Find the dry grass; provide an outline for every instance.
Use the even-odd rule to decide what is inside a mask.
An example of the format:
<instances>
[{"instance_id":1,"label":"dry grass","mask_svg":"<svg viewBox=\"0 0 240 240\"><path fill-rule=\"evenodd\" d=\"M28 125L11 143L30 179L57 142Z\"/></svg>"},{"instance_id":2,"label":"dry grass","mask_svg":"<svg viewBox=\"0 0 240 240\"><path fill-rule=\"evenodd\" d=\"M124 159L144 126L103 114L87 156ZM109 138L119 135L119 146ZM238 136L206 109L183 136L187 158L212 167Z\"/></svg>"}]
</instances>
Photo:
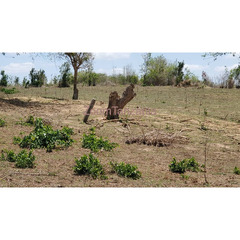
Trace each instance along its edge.
<instances>
[{"instance_id":1,"label":"dry grass","mask_svg":"<svg viewBox=\"0 0 240 240\"><path fill-rule=\"evenodd\" d=\"M185 173L190 176L187 180L178 174L170 173L168 166L174 156L179 160L194 157L202 165L205 161L205 139L208 138L207 172L208 186L215 187L240 187L240 176L233 173L234 166L240 167L240 122L240 91L235 89L205 89L161 87L136 87L137 97L128 105L131 110L142 108L157 108L156 115L123 115L121 121L106 121L102 115L91 115L89 124L83 124L82 120L88 104L94 96L97 100L94 109L102 110L107 107L109 93L113 90L117 90L120 94L124 90L125 86L105 87L98 87L79 87L80 101L71 101L72 89L45 88L39 89L20 89L20 93L6 97L4 94L0 95L0 116L8 125L0 129L0 150L5 149L20 151L19 147L13 144L13 137L28 134L33 128L28 126L16 125L20 118L26 118L30 115L41 117L55 128L59 128L66 125L73 128L75 133L73 137L75 141L72 147L65 150L54 151L48 154L44 149L34 150L36 157L36 169L18 169L14 167L14 163L0 161L0 187L7 187L202 187L206 186L204 173ZM96 154L103 165L109 178L108 180L94 180L88 177L75 175L73 169L75 157L79 158L84 154L88 154L89 150L82 148L80 140L82 136L91 126L95 126L97 135L106 137L111 141L120 144L113 152L100 152ZM109 161L122 161L136 165L142 173L142 178L138 180L133 180L122 178L111 172ZM152 144L126 144L126 140L135 139L142 140L144 135L151 143L162 142L163 147L157 147ZM201 124L207 127L206 131L201 129ZM208 115L204 116L204 108ZM170 142L171 136L174 141Z\"/></svg>"}]
</instances>

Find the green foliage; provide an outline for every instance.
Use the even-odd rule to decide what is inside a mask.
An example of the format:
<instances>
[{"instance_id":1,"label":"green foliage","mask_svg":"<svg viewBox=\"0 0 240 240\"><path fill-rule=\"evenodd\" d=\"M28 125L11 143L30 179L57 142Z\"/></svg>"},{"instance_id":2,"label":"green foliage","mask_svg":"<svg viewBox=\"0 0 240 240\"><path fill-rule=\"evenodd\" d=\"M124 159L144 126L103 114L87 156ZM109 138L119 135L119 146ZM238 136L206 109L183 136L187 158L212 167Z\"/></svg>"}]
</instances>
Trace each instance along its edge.
<instances>
[{"instance_id":1,"label":"green foliage","mask_svg":"<svg viewBox=\"0 0 240 240\"><path fill-rule=\"evenodd\" d=\"M15 124L19 125L28 126L33 126L35 124L35 120L33 116L31 114L27 119L26 121L23 121L21 118L20 121Z\"/></svg>"},{"instance_id":2,"label":"green foliage","mask_svg":"<svg viewBox=\"0 0 240 240\"><path fill-rule=\"evenodd\" d=\"M61 87L70 87L71 76L72 76L70 69L70 64L67 62L63 64L60 68L60 74L61 72L60 80L58 86Z\"/></svg>"},{"instance_id":3,"label":"green foliage","mask_svg":"<svg viewBox=\"0 0 240 240\"><path fill-rule=\"evenodd\" d=\"M6 94L14 94L19 92L15 90L17 89L16 88L6 89L7 88L3 88L2 87L1 92L4 92Z\"/></svg>"},{"instance_id":4,"label":"green foliage","mask_svg":"<svg viewBox=\"0 0 240 240\"><path fill-rule=\"evenodd\" d=\"M0 127L4 127L6 123L3 119L0 118Z\"/></svg>"},{"instance_id":5,"label":"green foliage","mask_svg":"<svg viewBox=\"0 0 240 240\"><path fill-rule=\"evenodd\" d=\"M43 85L47 82L47 78L45 74L45 71L43 70L36 71L34 68L32 68L29 75L30 81L30 85L36 87L41 87Z\"/></svg>"},{"instance_id":6,"label":"green foliage","mask_svg":"<svg viewBox=\"0 0 240 240\"><path fill-rule=\"evenodd\" d=\"M173 158L173 160L170 164L169 166L170 170L171 171L175 173L185 173L187 171L197 172L200 171L199 164L194 158L186 159L183 160L178 162L177 163L176 158Z\"/></svg>"},{"instance_id":7,"label":"green foliage","mask_svg":"<svg viewBox=\"0 0 240 240\"><path fill-rule=\"evenodd\" d=\"M33 168L34 166L35 157L32 153L32 151L29 152L29 153L25 150L23 150L17 154L13 153L15 152L11 150L2 150L1 156L1 160L4 161L15 162L15 166L18 168Z\"/></svg>"},{"instance_id":8,"label":"green foliage","mask_svg":"<svg viewBox=\"0 0 240 240\"><path fill-rule=\"evenodd\" d=\"M138 169L137 166L132 165L128 164L123 163L125 162L117 163L110 162L110 164L114 172L115 172L120 176L134 179L135 180L141 178L141 172L136 169Z\"/></svg>"},{"instance_id":9,"label":"green foliage","mask_svg":"<svg viewBox=\"0 0 240 240\"><path fill-rule=\"evenodd\" d=\"M91 154L88 155L90 156L85 155L80 158L79 160L77 159L75 159L76 164L74 167L74 172L79 175L89 175L93 178L95 179L100 177L101 179L105 179L107 178L105 175L103 167L98 159L96 158Z\"/></svg>"},{"instance_id":10,"label":"green foliage","mask_svg":"<svg viewBox=\"0 0 240 240\"><path fill-rule=\"evenodd\" d=\"M35 157L32 153L32 151L29 152L29 154L26 150L22 150L16 157L15 166L18 168L33 168L35 164L34 165Z\"/></svg>"},{"instance_id":11,"label":"green foliage","mask_svg":"<svg viewBox=\"0 0 240 240\"><path fill-rule=\"evenodd\" d=\"M8 84L8 75L5 74L5 71L2 70L0 74L1 74L0 82L0 86L5 86L5 88Z\"/></svg>"},{"instance_id":12,"label":"green foliage","mask_svg":"<svg viewBox=\"0 0 240 240\"><path fill-rule=\"evenodd\" d=\"M35 128L29 135L24 137L23 139L14 137L14 143L18 143L20 147L33 149L34 148L46 148L48 153L49 152L50 152L57 147L68 147L72 144L73 140L72 140L70 135L73 134L73 130L67 127L65 127L61 130L53 130L51 126L45 125L43 123L41 118L37 118L35 121Z\"/></svg>"},{"instance_id":13,"label":"green foliage","mask_svg":"<svg viewBox=\"0 0 240 240\"><path fill-rule=\"evenodd\" d=\"M2 149L1 156L1 160L4 161L15 162L16 158L16 156L14 152L15 151L9 150L4 149L3 151Z\"/></svg>"},{"instance_id":14,"label":"green foliage","mask_svg":"<svg viewBox=\"0 0 240 240\"><path fill-rule=\"evenodd\" d=\"M184 62L178 62L177 71L176 81L176 85L179 85L183 80L184 75L183 70L184 66Z\"/></svg>"},{"instance_id":15,"label":"green foliage","mask_svg":"<svg viewBox=\"0 0 240 240\"><path fill-rule=\"evenodd\" d=\"M240 175L240 169L237 167L234 168L234 173L238 175Z\"/></svg>"},{"instance_id":16,"label":"green foliage","mask_svg":"<svg viewBox=\"0 0 240 240\"><path fill-rule=\"evenodd\" d=\"M118 146L119 145L115 143L111 143L107 140L105 140L101 137L97 137L95 132L95 128L90 128L90 134L83 134L82 145L83 148L87 148L91 150L93 152L97 152L102 149L107 151L111 151L114 148Z\"/></svg>"}]
</instances>

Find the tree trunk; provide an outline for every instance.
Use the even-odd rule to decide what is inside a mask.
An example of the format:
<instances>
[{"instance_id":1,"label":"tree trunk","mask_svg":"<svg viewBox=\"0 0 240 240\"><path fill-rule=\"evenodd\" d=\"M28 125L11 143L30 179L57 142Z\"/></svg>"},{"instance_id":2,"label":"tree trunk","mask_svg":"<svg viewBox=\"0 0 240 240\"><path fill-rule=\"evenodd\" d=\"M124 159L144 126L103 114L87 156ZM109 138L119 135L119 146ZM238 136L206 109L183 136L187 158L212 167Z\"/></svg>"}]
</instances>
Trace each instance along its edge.
<instances>
[{"instance_id":1,"label":"tree trunk","mask_svg":"<svg viewBox=\"0 0 240 240\"><path fill-rule=\"evenodd\" d=\"M74 83L73 98L71 99L75 100L78 100L78 96L77 81L78 69L74 68Z\"/></svg>"},{"instance_id":2,"label":"tree trunk","mask_svg":"<svg viewBox=\"0 0 240 240\"><path fill-rule=\"evenodd\" d=\"M109 104L106 112L105 113L105 117L106 115L107 119L118 119L120 114L120 113L129 101L130 102L136 95L136 93L134 93L134 86L132 83L131 85L127 87L125 91L123 93L121 99L120 97L116 91L110 93L109 100Z\"/></svg>"}]
</instances>

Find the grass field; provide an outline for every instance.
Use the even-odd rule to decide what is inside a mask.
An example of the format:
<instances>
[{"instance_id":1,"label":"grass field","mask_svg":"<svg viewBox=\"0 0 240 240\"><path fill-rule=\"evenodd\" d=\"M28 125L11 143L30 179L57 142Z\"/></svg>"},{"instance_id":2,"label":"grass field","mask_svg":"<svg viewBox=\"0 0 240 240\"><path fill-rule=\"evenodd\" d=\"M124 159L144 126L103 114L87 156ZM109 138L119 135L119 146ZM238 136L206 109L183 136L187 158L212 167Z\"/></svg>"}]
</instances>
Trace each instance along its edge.
<instances>
[{"instance_id":1,"label":"grass field","mask_svg":"<svg viewBox=\"0 0 240 240\"><path fill-rule=\"evenodd\" d=\"M105 121L103 114L90 115L89 124L84 124L82 120L87 107L92 98L97 98L94 111L103 112L107 107L110 91L117 91L120 96L127 86L107 86L85 87L79 86L79 101L72 101L72 88L61 89L56 87L30 88L19 88L19 93L8 95L0 92L0 118L6 121L6 126L0 128L0 150L5 149L20 151L19 146L13 144L13 136L26 136L34 127L15 124L21 119L25 119L30 115L42 118L52 125L54 129L58 129L65 125L74 129L73 137L75 141L72 146L64 150L58 150L48 153L43 148L32 151L36 157L36 167L32 169L19 169L14 167L14 163L0 160L0 187L7 187L209 187L240 187L240 175L236 175L233 171L235 166L240 167L240 89L228 89L206 88L202 89L192 88L160 87L146 87L136 86L135 91L137 95L126 107L135 114L123 114L120 121ZM86 176L79 176L74 174L73 167L75 163L75 157L79 158L84 154L89 154L90 150L82 148L80 141L83 135L91 126L95 126L97 135L105 137L120 145L111 152L101 151L95 154L103 165L107 176L107 180L96 179ZM205 171L199 172L187 172L183 175L176 173L172 173L169 169L169 165L174 156L178 160L194 157L200 165L205 164ZM135 180L121 177L111 172L109 161L123 162L137 165L142 174L142 178ZM159 147L142 144L125 144L127 139L135 137L145 138L148 134L152 136L156 133L177 139L168 146ZM155 114L136 114L145 107L154 110Z\"/></svg>"}]
</instances>

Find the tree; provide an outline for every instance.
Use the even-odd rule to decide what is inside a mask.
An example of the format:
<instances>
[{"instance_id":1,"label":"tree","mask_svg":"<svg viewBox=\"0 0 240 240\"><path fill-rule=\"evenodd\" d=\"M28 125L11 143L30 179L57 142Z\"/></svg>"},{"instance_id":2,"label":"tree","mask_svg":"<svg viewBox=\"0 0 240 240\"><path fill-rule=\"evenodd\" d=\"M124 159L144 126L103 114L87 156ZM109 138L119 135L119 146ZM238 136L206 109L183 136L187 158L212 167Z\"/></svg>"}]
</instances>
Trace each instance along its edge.
<instances>
[{"instance_id":1,"label":"tree","mask_svg":"<svg viewBox=\"0 0 240 240\"><path fill-rule=\"evenodd\" d=\"M6 75L4 70L2 70L1 73L0 86L7 86L8 84L8 75Z\"/></svg>"},{"instance_id":2,"label":"tree","mask_svg":"<svg viewBox=\"0 0 240 240\"><path fill-rule=\"evenodd\" d=\"M34 68L32 68L29 74L30 81L30 85L36 87L40 87L46 83L47 79L45 73L45 71L43 70L36 71Z\"/></svg>"},{"instance_id":3,"label":"tree","mask_svg":"<svg viewBox=\"0 0 240 240\"><path fill-rule=\"evenodd\" d=\"M74 78L73 85L74 83L73 95L72 99L75 100L79 99L78 98L78 90L77 85L78 75L78 71L81 69L85 69L90 67L94 58L92 53L76 52L67 52L63 53L58 53L59 56L64 58L68 60L71 64L73 68L74 72Z\"/></svg>"},{"instance_id":4,"label":"tree","mask_svg":"<svg viewBox=\"0 0 240 240\"><path fill-rule=\"evenodd\" d=\"M70 64L67 62L65 62L60 68L60 72L61 74L59 82L59 85L57 86L62 87L70 87L71 74L70 69Z\"/></svg>"}]
</instances>

